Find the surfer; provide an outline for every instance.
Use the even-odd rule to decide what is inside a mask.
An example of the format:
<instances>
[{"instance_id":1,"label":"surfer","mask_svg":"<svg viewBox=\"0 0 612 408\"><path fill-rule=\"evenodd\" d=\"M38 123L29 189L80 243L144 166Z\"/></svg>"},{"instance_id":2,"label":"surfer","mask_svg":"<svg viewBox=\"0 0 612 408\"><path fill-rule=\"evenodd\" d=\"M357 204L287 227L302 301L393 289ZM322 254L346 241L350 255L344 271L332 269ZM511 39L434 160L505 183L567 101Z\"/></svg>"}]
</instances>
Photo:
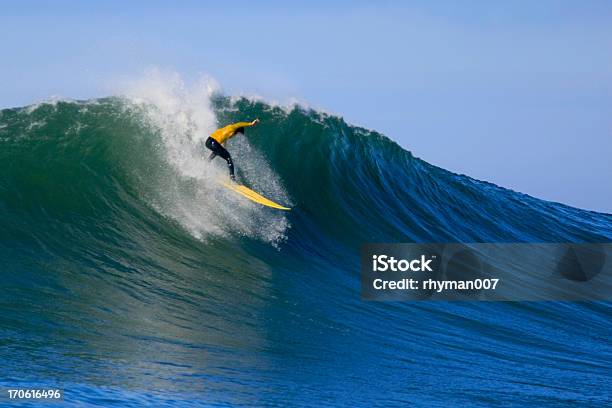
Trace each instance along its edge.
<instances>
[{"instance_id":1,"label":"surfer","mask_svg":"<svg viewBox=\"0 0 612 408\"><path fill-rule=\"evenodd\" d=\"M258 118L250 122L240 122L228 125L222 128L218 129L209 136L204 145L213 152L208 158L209 162L217 156L219 156L226 160L229 170L231 180L235 183L234 166L230 153L221 145L223 144L232 137L239 133L244 135L244 129L247 127L255 126L260 122Z\"/></svg>"}]
</instances>

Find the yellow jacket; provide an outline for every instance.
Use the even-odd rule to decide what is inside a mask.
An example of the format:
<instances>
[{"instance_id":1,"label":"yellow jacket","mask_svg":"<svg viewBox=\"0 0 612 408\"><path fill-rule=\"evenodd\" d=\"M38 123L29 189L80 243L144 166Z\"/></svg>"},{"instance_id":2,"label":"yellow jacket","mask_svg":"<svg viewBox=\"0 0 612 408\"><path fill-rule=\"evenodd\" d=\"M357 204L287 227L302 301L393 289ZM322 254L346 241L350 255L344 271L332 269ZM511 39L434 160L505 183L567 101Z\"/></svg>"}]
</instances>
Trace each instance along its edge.
<instances>
[{"instance_id":1,"label":"yellow jacket","mask_svg":"<svg viewBox=\"0 0 612 408\"><path fill-rule=\"evenodd\" d=\"M237 130L242 127L249 127L254 125L250 122L240 122L231 124L222 128L218 129L209 136L214 139L220 144L222 144L235 135Z\"/></svg>"}]
</instances>

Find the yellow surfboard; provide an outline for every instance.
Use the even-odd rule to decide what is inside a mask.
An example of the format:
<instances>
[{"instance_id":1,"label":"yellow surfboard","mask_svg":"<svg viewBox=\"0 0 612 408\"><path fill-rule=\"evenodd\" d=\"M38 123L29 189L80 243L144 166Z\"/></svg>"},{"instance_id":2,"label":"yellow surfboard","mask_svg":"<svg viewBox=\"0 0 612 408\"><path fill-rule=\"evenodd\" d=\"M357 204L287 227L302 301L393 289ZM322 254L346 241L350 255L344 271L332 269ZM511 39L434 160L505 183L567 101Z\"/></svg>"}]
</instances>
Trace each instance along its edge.
<instances>
[{"instance_id":1,"label":"yellow surfboard","mask_svg":"<svg viewBox=\"0 0 612 408\"><path fill-rule=\"evenodd\" d=\"M264 197L258 193L250 189L245 186L223 181L220 182L227 188L251 200L252 201L265 206L281 210L290 210L290 208L285 207L279 204Z\"/></svg>"}]
</instances>

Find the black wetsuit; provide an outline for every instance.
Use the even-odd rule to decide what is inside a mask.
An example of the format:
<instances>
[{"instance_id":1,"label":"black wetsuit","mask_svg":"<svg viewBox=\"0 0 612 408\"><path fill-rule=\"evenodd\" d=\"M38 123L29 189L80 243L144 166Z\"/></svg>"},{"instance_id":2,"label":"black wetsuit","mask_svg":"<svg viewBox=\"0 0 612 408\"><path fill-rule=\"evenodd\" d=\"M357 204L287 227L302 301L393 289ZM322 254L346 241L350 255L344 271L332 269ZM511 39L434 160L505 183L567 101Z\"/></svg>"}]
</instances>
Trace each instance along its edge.
<instances>
[{"instance_id":1,"label":"black wetsuit","mask_svg":"<svg viewBox=\"0 0 612 408\"><path fill-rule=\"evenodd\" d=\"M228 166L231 179L235 181L234 168L233 162L230 153L219 143L214 139L209 136L204 145L212 151L212 152L208 160L210 161L217 156L219 156L226 160Z\"/></svg>"}]
</instances>

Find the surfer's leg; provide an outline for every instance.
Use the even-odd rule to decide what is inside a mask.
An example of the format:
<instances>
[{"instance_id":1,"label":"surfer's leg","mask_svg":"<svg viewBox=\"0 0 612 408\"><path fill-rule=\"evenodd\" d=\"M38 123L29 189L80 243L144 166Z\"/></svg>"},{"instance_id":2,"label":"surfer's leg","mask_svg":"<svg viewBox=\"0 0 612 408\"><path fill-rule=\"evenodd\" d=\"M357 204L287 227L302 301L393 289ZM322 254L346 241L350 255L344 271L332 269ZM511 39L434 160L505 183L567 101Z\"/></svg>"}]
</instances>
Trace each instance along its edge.
<instances>
[{"instance_id":1,"label":"surfer's leg","mask_svg":"<svg viewBox=\"0 0 612 408\"><path fill-rule=\"evenodd\" d=\"M230 177L235 182L234 167L233 162L230 155L228 151L215 140L213 138L209 137L206 142L205 146L212 151L211 157L210 155L209 160L212 160L215 156L219 156L226 160L229 169Z\"/></svg>"},{"instance_id":2,"label":"surfer's leg","mask_svg":"<svg viewBox=\"0 0 612 408\"><path fill-rule=\"evenodd\" d=\"M232 181L235 181L234 168L233 162L231 156L227 150L222 147L220 148L224 150L223 154L219 154L219 156L220 156L226 160L229 169L230 177Z\"/></svg>"},{"instance_id":3,"label":"surfer's leg","mask_svg":"<svg viewBox=\"0 0 612 408\"><path fill-rule=\"evenodd\" d=\"M205 146L212 151L207 161L211 161L219 154L215 151L217 150L217 146L220 146L213 138L209 137L208 138L205 143Z\"/></svg>"},{"instance_id":4,"label":"surfer's leg","mask_svg":"<svg viewBox=\"0 0 612 408\"><path fill-rule=\"evenodd\" d=\"M221 145L217 144L218 148L216 152L219 156L226 160L229 169L230 177L233 181L235 181L234 168L233 162L230 153L224 148Z\"/></svg>"}]
</instances>

